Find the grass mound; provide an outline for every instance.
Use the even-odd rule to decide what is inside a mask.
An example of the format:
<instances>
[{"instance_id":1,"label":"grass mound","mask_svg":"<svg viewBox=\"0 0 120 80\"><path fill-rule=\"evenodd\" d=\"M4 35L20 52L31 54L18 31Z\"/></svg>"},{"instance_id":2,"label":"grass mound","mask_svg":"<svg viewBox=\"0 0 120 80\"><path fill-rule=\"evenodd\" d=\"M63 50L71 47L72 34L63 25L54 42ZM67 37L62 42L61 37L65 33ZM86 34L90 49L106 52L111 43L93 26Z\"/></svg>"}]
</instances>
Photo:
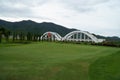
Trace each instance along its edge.
<instances>
[{"instance_id":1,"label":"grass mound","mask_svg":"<svg viewBox=\"0 0 120 80\"><path fill-rule=\"evenodd\" d=\"M110 55L106 57L101 58L96 61L91 65L90 70L90 76L91 80L120 80L120 51L119 51L114 54Z\"/></svg>"}]
</instances>

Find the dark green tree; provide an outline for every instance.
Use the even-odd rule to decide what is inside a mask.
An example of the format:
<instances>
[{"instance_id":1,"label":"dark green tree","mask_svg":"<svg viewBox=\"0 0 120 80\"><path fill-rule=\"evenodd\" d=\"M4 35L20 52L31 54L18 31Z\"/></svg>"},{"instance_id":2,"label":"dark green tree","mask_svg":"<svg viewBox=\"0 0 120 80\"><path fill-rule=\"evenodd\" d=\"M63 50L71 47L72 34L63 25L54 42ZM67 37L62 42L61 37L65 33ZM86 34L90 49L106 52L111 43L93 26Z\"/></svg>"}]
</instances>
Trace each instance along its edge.
<instances>
[{"instance_id":1,"label":"dark green tree","mask_svg":"<svg viewBox=\"0 0 120 80\"><path fill-rule=\"evenodd\" d=\"M17 39L17 33L15 32L13 32L12 36L13 34L13 41L14 43Z\"/></svg>"},{"instance_id":2,"label":"dark green tree","mask_svg":"<svg viewBox=\"0 0 120 80\"><path fill-rule=\"evenodd\" d=\"M27 41L31 41L32 39L32 33L28 32L27 35Z\"/></svg>"},{"instance_id":3,"label":"dark green tree","mask_svg":"<svg viewBox=\"0 0 120 80\"><path fill-rule=\"evenodd\" d=\"M2 35L6 34L5 33L5 28L1 27L0 30L0 44L2 41Z\"/></svg>"},{"instance_id":4,"label":"dark green tree","mask_svg":"<svg viewBox=\"0 0 120 80\"><path fill-rule=\"evenodd\" d=\"M39 34L37 33L36 32L33 36L33 40L36 41L38 41Z\"/></svg>"},{"instance_id":5,"label":"dark green tree","mask_svg":"<svg viewBox=\"0 0 120 80\"><path fill-rule=\"evenodd\" d=\"M20 41L23 41L25 36L24 37L24 33L22 31L20 34L19 32L19 37Z\"/></svg>"},{"instance_id":6,"label":"dark green tree","mask_svg":"<svg viewBox=\"0 0 120 80\"><path fill-rule=\"evenodd\" d=\"M38 40L41 41L41 34L39 32L38 36Z\"/></svg>"},{"instance_id":7,"label":"dark green tree","mask_svg":"<svg viewBox=\"0 0 120 80\"><path fill-rule=\"evenodd\" d=\"M0 29L0 44L2 40L2 31Z\"/></svg>"},{"instance_id":8,"label":"dark green tree","mask_svg":"<svg viewBox=\"0 0 120 80\"><path fill-rule=\"evenodd\" d=\"M6 30L4 34L5 38L6 38L6 42L9 42L10 31Z\"/></svg>"}]
</instances>

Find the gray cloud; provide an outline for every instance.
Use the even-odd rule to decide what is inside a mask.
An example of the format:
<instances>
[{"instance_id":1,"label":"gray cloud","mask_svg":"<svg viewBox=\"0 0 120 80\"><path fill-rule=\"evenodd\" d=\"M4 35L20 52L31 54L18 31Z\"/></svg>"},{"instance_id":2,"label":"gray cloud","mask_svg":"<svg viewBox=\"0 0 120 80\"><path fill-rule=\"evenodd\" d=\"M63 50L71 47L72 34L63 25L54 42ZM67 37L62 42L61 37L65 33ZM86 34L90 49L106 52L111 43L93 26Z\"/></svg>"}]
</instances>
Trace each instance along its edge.
<instances>
[{"instance_id":1,"label":"gray cloud","mask_svg":"<svg viewBox=\"0 0 120 80\"><path fill-rule=\"evenodd\" d=\"M1 4L8 4L8 6L12 4L13 7L14 5L15 4L21 4L31 7L33 7L37 5L42 5L47 2L49 1L47 0L1 0L0 3Z\"/></svg>"},{"instance_id":2,"label":"gray cloud","mask_svg":"<svg viewBox=\"0 0 120 80\"><path fill-rule=\"evenodd\" d=\"M94 8L95 4L96 5L107 3L111 0L58 0L67 6L67 8L75 10L81 12L88 12L96 10Z\"/></svg>"},{"instance_id":3,"label":"gray cloud","mask_svg":"<svg viewBox=\"0 0 120 80\"><path fill-rule=\"evenodd\" d=\"M11 16L11 17L15 16L13 17L18 16L25 16L32 15L31 10L27 8L22 9L24 8L18 8L6 6L1 6L0 4L0 13L1 11L0 15L7 16Z\"/></svg>"},{"instance_id":4,"label":"gray cloud","mask_svg":"<svg viewBox=\"0 0 120 80\"><path fill-rule=\"evenodd\" d=\"M43 5L44 4L48 1L46 0L28 0L30 1L26 0L28 1L22 0L1 0L0 5L0 16L13 17L18 17L33 18L45 19L49 19L50 18L39 16L33 15L33 13L32 8Z\"/></svg>"},{"instance_id":5,"label":"gray cloud","mask_svg":"<svg viewBox=\"0 0 120 80\"><path fill-rule=\"evenodd\" d=\"M67 26L71 28L75 28L79 29L86 30L96 33L99 33L105 35L114 35L116 32L116 35L120 36L120 27L119 29L120 23L119 24L120 18L120 4L120 0L0 0L0 15L1 19L2 17L6 19L8 18L15 21L17 17L17 21L19 19L30 19L38 21L50 21L63 25ZM106 33L103 32L106 31Z\"/></svg>"}]
</instances>

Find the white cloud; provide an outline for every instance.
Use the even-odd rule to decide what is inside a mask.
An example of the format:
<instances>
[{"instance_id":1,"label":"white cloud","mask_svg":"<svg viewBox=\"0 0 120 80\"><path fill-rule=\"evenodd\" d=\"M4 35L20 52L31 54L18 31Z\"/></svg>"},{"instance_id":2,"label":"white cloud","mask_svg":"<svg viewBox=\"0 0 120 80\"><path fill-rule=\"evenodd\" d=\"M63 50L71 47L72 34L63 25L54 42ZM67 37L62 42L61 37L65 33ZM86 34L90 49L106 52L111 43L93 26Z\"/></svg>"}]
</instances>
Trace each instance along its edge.
<instances>
[{"instance_id":1,"label":"white cloud","mask_svg":"<svg viewBox=\"0 0 120 80\"><path fill-rule=\"evenodd\" d=\"M0 12L1 12L0 16L1 18L14 21L18 20L27 19L31 19L40 22L45 21L54 22L61 25L71 28L76 28L82 30L84 30L98 34L109 36L111 36L115 35L120 36L120 22L119 24L120 18L120 1L118 0L31 0L27 1L23 0L1 0L0 7Z\"/></svg>"}]
</instances>

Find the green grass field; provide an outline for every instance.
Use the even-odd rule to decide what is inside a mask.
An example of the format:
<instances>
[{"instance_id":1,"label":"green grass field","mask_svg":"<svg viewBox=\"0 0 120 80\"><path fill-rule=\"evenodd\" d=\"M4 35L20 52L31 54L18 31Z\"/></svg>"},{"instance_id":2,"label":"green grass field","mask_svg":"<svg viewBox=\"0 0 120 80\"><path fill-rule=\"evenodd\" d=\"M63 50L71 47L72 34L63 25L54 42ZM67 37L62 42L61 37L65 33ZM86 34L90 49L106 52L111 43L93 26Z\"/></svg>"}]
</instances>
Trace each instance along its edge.
<instances>
[{"instance_id":1,"label":"green grass field","mask_svg":"<svg viewBox=\"0 0 120 80\"><path fill-rule=\"evenodd\" d=\"M0 44L0 80L109 80L107 79L103 79L106 77L102 77L108 72L104 72L104 69L107 71L112 71L110 72L109 72L112 78L111 80L120 80L120 78L117 78L120 76L120 69L119 68L118 68L120 65L118 61L120 60L120 58L118 58L116 59L115 57L119 57L118 56L114 56L115 60L111 59L113 58L111 55L118 54L120 57L120 48L110 47L96 46L88 45L74 44L46 42L38 42L40 43L22 44ZM114 65L113 67L109 67L107 69L107 66L104 67L104 60L106 64L110 65L108 64L114 63L114 61L117 61ZM117 68L115 70L115 72L113 68ZM98 73L98 71L101 71L101 73ZM107 57L110 56L111 56L111 57ZM112 69L113 71L110 70ZM119 70L116 70L117 69L119 69Z\"/></svg>"},{"instance_id":2,"label":"green grass field","mask_svg":"<svg viewBox=\"0 0 120 80\"><path fill-rule=\"evenodd\" d=\"M92 64L91 63L90 70L90 74L91 80L120 80L120 51L119 51L115 54L114 54L101 58L97 60Z\"/></svg>"}]
</instances>

